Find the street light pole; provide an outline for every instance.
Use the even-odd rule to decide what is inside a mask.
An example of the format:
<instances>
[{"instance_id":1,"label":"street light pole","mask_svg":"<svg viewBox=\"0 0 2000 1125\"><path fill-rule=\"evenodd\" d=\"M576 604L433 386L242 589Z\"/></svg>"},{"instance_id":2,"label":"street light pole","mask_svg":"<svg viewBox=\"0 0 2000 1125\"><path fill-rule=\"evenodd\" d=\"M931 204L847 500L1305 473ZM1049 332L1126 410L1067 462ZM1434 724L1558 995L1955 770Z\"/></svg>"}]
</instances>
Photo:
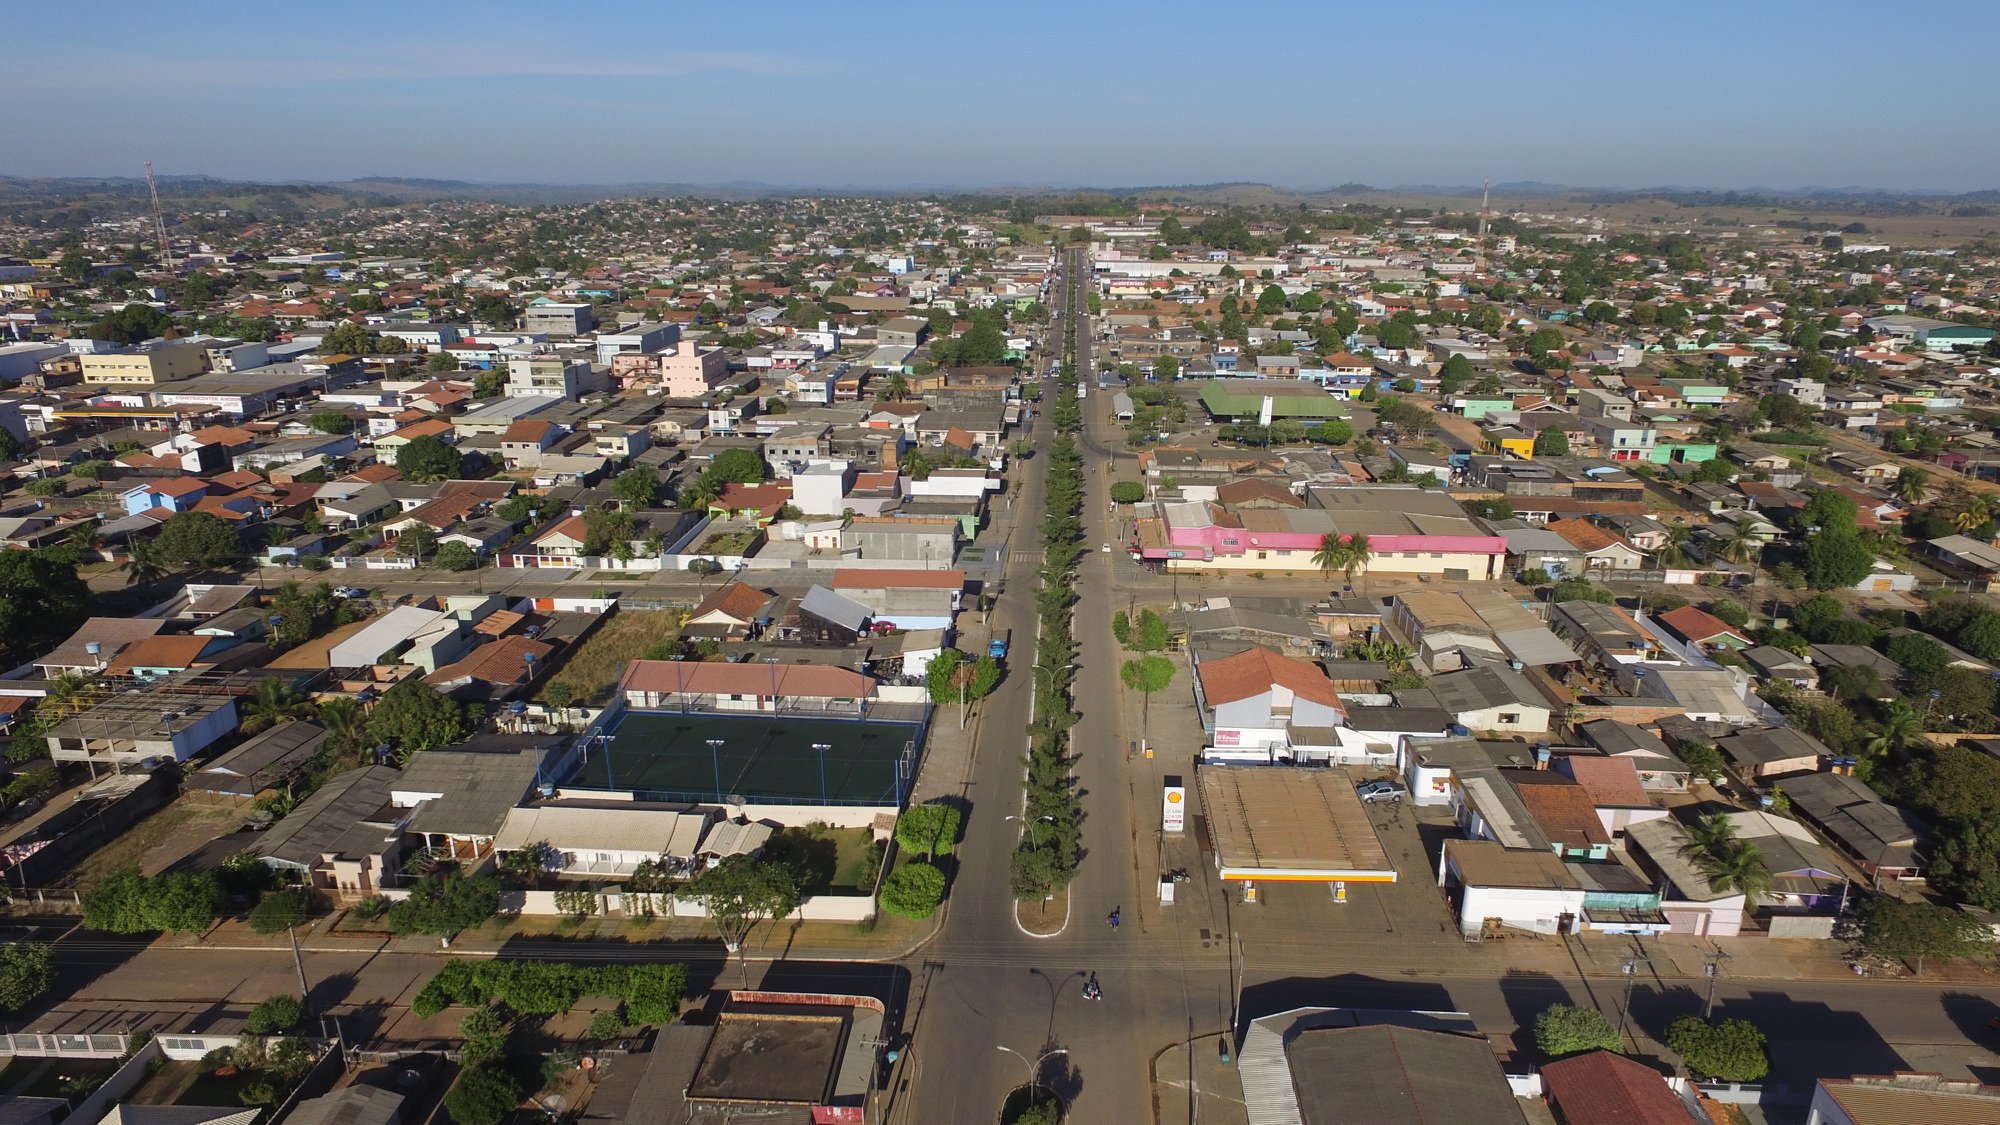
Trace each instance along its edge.
<instances>
[{"instance_id":1,"label":"street light pole","mask_svg":"<svg viewBox=\"0 0 2000 1125\"><path fill-rule=\"evenodd\" d=\"M995 1044L998 1050L1011 1054L1020 1059L1028 1069L1028 1088L1032 1100L1034 1092L1043 1088L1039 1078L1042 1064L1048 1059L1057 1055L1068 1055L1068 1048L1058 1048L1045 1052L1031 1063L1022 1053L1003 1045Z\"/></svg>"},{"instance_id":2,"label":"street light pole","mask_svg":"<svg viewBox=\"0 0 2000 1125\"><path fill-rule=\"evenodd\" d=\"M1730 956L1718 946L1709 954L1704 966L1704 972L1708 979L1708 987L1702 1014L1703 1021L1709 1021L1714 1005L1720 962L1726 959Z\"/></svg>"}]
</instances>

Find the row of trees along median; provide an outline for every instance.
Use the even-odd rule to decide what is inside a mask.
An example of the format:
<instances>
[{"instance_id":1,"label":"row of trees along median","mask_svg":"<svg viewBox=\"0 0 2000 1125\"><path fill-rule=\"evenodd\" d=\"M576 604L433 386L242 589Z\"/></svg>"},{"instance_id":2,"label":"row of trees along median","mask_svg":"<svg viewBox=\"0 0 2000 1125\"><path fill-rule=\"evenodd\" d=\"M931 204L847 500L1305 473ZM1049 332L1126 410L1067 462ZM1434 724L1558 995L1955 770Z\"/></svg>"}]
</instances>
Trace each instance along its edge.
<instances>
[{"instance_id":1,"label":"row of trees along median","mask_svg":"<svg viewBox=\"0 0 2000 1125\"><path fill-rule=\"evenodd\" d=\"M1076 321L1071 316L1055 402L1049 414L1058 434L1050 446L1043 520L1044 558L1037 597L1040 623L1034 672L1035 720L1031 727L1023 819L1027 834L1011 860L1010 887L1020 902L1046 898L1071 882L1079 859L1080 815L1072 780L1069 732L1077 722L1070 695L1076 649L1072 628L1076 566L1081 553L1083 473L1075 435L1083 418L1077 402ZM1077 298L1072 284L1068 306L1073 309Z\"/></svg>"}]
</instances>

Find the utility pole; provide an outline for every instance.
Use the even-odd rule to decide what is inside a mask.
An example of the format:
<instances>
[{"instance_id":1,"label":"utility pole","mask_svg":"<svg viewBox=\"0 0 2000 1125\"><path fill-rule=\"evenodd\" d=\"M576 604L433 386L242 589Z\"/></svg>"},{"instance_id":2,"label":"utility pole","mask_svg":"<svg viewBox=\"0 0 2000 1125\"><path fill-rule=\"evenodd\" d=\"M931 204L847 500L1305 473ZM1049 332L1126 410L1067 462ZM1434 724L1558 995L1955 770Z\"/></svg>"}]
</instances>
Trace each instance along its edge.
<instances>
[{"instance_id":1,"label":"utility pole","mask_svg":"<svg viewBox=\"0 0 2000 1125\"><path fill-rule=\"evenodd\" d=\"M1702 1017L1705 1022L1710 1019L1714 1004L1720 963L1730 956L1717 945L1707 957L1704 967L1704 972L1708 979L1707 993L1702 1013Z\"/></svg>"},{"instance_id":2,"label":"utility pole","mask_svg":"<svg viewBox=\"0 0 2000 1125\"><path fill-rule=\"evenodd\" d=\"M287 925L287 931L295 961L301 992L301 1001L307 1017L311 1017L310 987L304 969L301 949L296 934L296 925Z\"/></svg>"}]
</instances>

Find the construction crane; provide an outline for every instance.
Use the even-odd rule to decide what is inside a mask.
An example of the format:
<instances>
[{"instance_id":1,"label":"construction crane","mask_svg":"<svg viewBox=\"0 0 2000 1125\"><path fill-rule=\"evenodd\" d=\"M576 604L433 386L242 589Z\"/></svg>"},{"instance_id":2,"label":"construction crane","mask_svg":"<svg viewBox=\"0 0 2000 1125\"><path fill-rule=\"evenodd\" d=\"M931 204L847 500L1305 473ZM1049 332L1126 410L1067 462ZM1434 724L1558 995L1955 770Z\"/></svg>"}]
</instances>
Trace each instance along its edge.
<instances>
[{"instance_id":1,"label":"construction crane","mask_svg":"<svg viewBox=\"0 0 2000 1125\"><path fill-rule=\"evenodd\" d=\"M152 164L148 160L144 165L150 195L152 214L162 262L168 273L174 272L175 266L165 224L164 217Z\"/></svg>"}]
</instances>

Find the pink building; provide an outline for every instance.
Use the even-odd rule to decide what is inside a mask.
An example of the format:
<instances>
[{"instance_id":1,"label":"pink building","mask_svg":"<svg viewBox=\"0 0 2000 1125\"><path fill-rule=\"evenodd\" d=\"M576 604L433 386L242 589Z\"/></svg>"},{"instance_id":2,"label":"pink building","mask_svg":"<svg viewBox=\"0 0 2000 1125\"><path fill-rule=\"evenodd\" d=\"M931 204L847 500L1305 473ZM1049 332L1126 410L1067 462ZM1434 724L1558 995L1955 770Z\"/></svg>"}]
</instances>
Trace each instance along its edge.
<instances>
[{"instance_id":1,"label":"pink building","mask_svg":"<svg viewBox=\"0 0 2000 1125\"><path fill-rule=\"evenodd\" d=\"M1313 558L1327 535L1366 534L1371 551L1367 573L1432 575L1448 580L1493 581L1505 571L1506 539L1486 534L1443 493L1380 488L1314 490L1314 499L1328 506L1297 509L1243 509L1232 511L1204 502L1159 503L1155 518L1139 520L1133 548L1142 559L1159 560L1172 569L1308 572L1320 569Z\"/></svg>"},{"instance_id":2,"label":"pink building","mask_svg":"<svg viewBox=\"0 0 2000 1125\"><path fill-rule=\"evenodd\" d=\"M700 349L692 340L683 339L669 352L659 353L661 383L667 396L677 398L699 398L722 382L727 372L726 354L719 348Z\"/></svg>"}]
</instances>

